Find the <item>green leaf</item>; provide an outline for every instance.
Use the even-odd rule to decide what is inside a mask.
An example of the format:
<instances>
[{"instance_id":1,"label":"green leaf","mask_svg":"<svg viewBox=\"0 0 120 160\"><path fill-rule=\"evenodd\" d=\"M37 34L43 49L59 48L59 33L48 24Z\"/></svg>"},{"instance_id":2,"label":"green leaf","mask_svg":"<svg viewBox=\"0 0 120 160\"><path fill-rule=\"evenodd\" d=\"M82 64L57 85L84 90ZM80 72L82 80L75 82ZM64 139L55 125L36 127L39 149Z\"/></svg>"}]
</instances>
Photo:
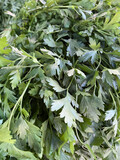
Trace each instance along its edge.
<instances>
[{"instance_id":1,"label":"green leaf","mask_svg":"<svg viewBox=\"0 0 120 160\"><path fill-rule=\"evenodd\" d=\"M1 128L0 131L0 142L5 143L3 142L14 144L16 140L12 139L12 135L11 137L10 132L6 126L5 128Z\"/></svg>"},{"instance_id":2,"label":"green leaf","mask_svg":"<svg viewBox=\"0 0 120 160\"><path fill-rule=\"evenodd\" d=\"M110 74L116 75L120 75L120 68L116 68L118 69L106 69L108 70Z\"/></svg>"},{"instance_id":3,"label":"green leaf","mask_svg":"<svg viewBox=\"0 0 120 160\"><path fill-rule=\"evenodd\" d=\"M5 87L4 88L4 93L7 99L14 103L16 102L16 100L15 93L9 89Z\"/></svg>"},{"instance_id":4,"label":"green leaf","mask_svg":"<svg viewBox=\"0 0 120 160\"><path fill-rule=\"evenodd\" d=\"M100 43L96 44L96 41L94 40L95 39L89 38L90 45L89 46L94 50L96 50L100 48Z\"/></svg>"},{"instance_id":5,"label":"green leaf","mask_svg":"<svg viewBox=\"0 0 120 160\"><path fill-rule=\"evenodd\" d=\"M61 92L65 90L65 89L60 86L59 83L51 78L47 78L47 80L50 86L52 86L55 91L57 92Z\"/></svg>"},{"instance_id":6,"label":"green leaf","mask_svg":"<svg viewBox=\"0 0 120 160\"><path fill-rule=\"evenodd\" d=\"M116 137L118 129L118 122L116 117L115 117L113 122L114 130L114 137Z\"/></svg>"},{"instance_id":7,"label":"green leaf","mask_svg":"<svg viewBox=\"0 0 120 160\"><path fill-rule=\"evenodd\" d=\"M66 97L59 100L55 100L53 101L51 110L54 111L56 111L62 108L63 106L62 112L61 110L60 116L61 118L65 118L65 123L67 123L70 128L73 124L74 126L76 125L75 120L77 120L81 122L83 122L83 119L82 119L80 114L76 113L78 112L72 107L74 106L78 108L78 105L74 99L74 97L72 97L68 92Z\"/></svg>"},{"instance_id":8,"label":"green leaf","mask_svg":"<svg viewBox=\"0 0 120 160\"><path fill-rule=\"evenodd\" d=\"M12 89L16 88L19 83L20 82L21 82L20 74L18 70L14 71L9 74L11 77L10 77Z\"/></svg>"},{"instance_id":9,"label":"green leaf","mask_svg":"<svg viewBox=\"0 0 120 160\"><path fill-rule=\"evenodd\" d=\"M67 71L67 73L69 77L74 75L75 73L75 72L85 78L86 78L86 75L81 71L78 69L74 68L72 69Z\"/></svg>"},{"instance_id":10,"label":"green leaf","mask_svg":"<svg viewBox=\"0 0 120 160\"><path fill-rule=\"evenodd\" d=\"M53 64L48 65L45 67L45 71L47 75L48 76L52 76L57 74L58 76L60 72L60 67L59 69L60 63L60 59L56 58L55 59L55 63Z\"/></svg>"},{"instance_id":11,"label":"green leaf","mask_svg":"<svg viewBox=\"0 0 120 160\"><path fill-rule=\"evenodd\" d=\"M72 128L67 127L66 131L64 133L61 137L61 140L65 142L66 144L68 140L70 144L70 149L72 154L74 154L74 145L76 141L77 138L76 137Z\"/></svg>"},{"instance_id":12,"label":"green leaf","mask_svg":"<svg viewBox=\"0 0 120 160\"><path fill-rule=\"evenodd\" d=\"M103 27L104 30L109 29L111 29L111 26L114 24L118 23L120 20L120 11L118 11L113 17L109 23L104 25L104 29Z\"/></svg>"},{"instance_id":13,"label":"green leaf","mask_svg":"<svg viewBox=\"0 0 120 160\"><path fill-rule=\"evenodd\" d=\"M31 94L29 95L35 96L37 94L39 90L39 86L35 85L37 86L34 86L34 88L30 89L29 93Z\"/></svg>"},{"instance_id":14,"label":"green leaf","mask_svg":"<svg viewBox=\"0 0 120 160\"><path fill-rule=\"evenodd\" d=\"M21 139L25 139L25 138L27 134L28 129L29 131L29 127L26 122L22 117L20 117L17 122L17 124L16 124L18 128L17 131L17 136L18 134Z\"/></svg>"},{"instance_id":15,"label":"green leaf","mask_svg":"<svg viewBox=\"0 0 120 160\"><path fill-rule=\"evenodd\" d=\"M93 77L91 77L91 78L88 82L88 84L95 85L98 75L99 77L99 72L97 71L93 71L92 75L93 73Z\"/></svg>"},{"instance_id":16,"label":"green leaf","mask_svg":"<svg viewBox=\"0 0 120 160\"><path fill-rule=\"evenodd\" d=\"M85 144L86 147L89 151L95 160L97 160L95 155L93 151L89 145L87 144Z\"/></svg>"},{"instance_id":17,"label":"green leaf","mask_svg":"<svg viewBox=\"0 0 120 160\"><path fill-rule=\"evenodd\" d=\"M56 47L55 41L53 40L52 35L49 35L45 36L44 40L45 44L49 46L50 47Z\"/></svg>"},{"instance_id":18,"label":"green leaf","mask_svg":"<svg viewBox=\"0 0 120 160\"><path fill-rule=\"evenodd\" d=\"M8 44L7 41L6 37L2 37L1 39L0 37L0 54L9 54L11 51L11 49L4 49L10 45ZM0 60L1 62L1 58Z\"/></svg>"},{"instance_id":19,"label":"green leaf","mask_svg":"<svg viewBox=\"0 0 120 160\"><path fill-rule=\"evenodd\" d=\"M97 51L95 50L93 51L89 51L84 54L81 59L84 63L85 62L89 60L87 59L91 59L91 62L92 64L95 63L95 62L97 58Z\"/></svg>"},{"instance_id":20,"label":"green leaf","mask_svg":"<svg viewBox=\"0 0 120 160\"><path fill-rule=\"evenodd\" d=\"M78 51L80 47L79 46L78 42L77 41L73 39L69 39L68 44L69 42L69 46L67 48L67 56L71 56L71 57L76 54L78 54Z\"/></svg>"},{"instance_id":21,"label":"green leaf","mask_svg":"<svg viewBox=\"0 0 120 160\"><path fill-rule=\"evenodd\" d=\"M44 121L46 122L42 123L41 131L42 135L41 140L41 153L39 155L40 158L44 157L43 156L45 144L45 140L47 132L48 121Z\"/></svg>"},{"instance_id":22,"label":"green leaf","mask_svg":"<svg viewBox=\"0 0 120 160\"><path fill-rule=\"evenodd\" d=\"M109 71L104 71L102 77L104 83L106 81L109 85L113 87L113 78Z\"/></svg>"},{"instance_id":23,"label":"green leaf","mask_svg":"<svg viewBox=\"0 0 120 160\"><path fill-rule=\"evenodd\" d=\"M88 96L90 97L84 96L81 101L80 105L80 109L81 113L82 113L86 116L91 119L91 121L99 122L97 121L99 121L99 117L101 114L99 110L97 109L104 110L104 106L102 100L95 96L90 96L92 97Z\"/></svg>"},{"instance_id":24,"label":"green leaf","mask_svg":"<svg viewBox=\"0 0 120 160\"><path fill-rule=\"evenodd\" d=\"M0 67L6 66L7 65L11 63L13 61L3 58L5 57L0 56Z\"/></svg>"},{"instance_id":25,"label":"green leaf","mask_svg":"<svg viewBox=\"0 0 120 160\"><path fill-rule=\"evenodd\" d=\"M32 150L33 148L37 153L41 153L41 132L39 128L31 123L27 121L27 126L28 124L29 130L27 131L28 135L27 133L28 143L28 144Z\"/></svg>"},{"instance_id":26,"label":"green leaf","mask_svg":"<svg viewBox=\"0 0 120 160\"><path fill-rule=\"evenodd\" d=\"M44 71L39 67L38 68L34 68L28 72L28 74L23 78L27 79L31 79L37 76L38 74L41 79L44 77L44 73L43 75Z\"/></svg>"},{"instance_id":27,"label":"green leaf","mask_svg":"<svg viewBox=\"0 0 120 160\"><path fill-rule=\"evenodd\" d=\"M105 121L111 120L114 116L116 111L114 110L109 110L107 111L106 112Z\"/></svg>"},{"instance_id":28,"label":"green leaf","mask_svg":"<svg viewBox=\"0 0 120 160\"><path fill-rule=\"evenodd\" d=\"M34 157L36 156L32 155L34 154L28 151L23 151L19 149L14 145L9 143L3 143L0 145L0 149L3 151L4 151L8 152L8 156L9 155L12 157L14 157L20 160L28 160L26 159L32 160L36 160L38 159Z\"/></svg>"}]
</instances>

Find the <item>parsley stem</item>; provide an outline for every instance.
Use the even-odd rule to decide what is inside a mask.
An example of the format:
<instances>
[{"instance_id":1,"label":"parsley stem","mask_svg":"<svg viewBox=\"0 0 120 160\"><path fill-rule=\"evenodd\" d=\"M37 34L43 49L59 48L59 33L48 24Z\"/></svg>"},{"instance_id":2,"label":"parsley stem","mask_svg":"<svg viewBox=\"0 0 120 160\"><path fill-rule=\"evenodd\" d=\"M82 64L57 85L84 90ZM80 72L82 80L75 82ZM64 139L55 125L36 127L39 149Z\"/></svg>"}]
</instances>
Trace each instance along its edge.
<instances>
[{"instance_id":1,"label":"parsley stem","mask_svg":"<svg viewBox=\"0 0 120 160\"><path fill-rule=\"evenodd\" d=\"M68 91L73 81L74 77L73 75L72 78L67 88L67 92Z\"/></svg>"},{"instance_id":2,"label":"parsley stem","mask_svg":"<svg viewBox=\"0 0 120 160\"><path fill-rule=\"evenodd\" d=\"M10 126L12 118L15 113L16 110L18 106L22 100L25 93L30 83L30 80L29 80L22 94L19 98L14 106L14 107L8 120L8 129L10 129Z\"/></svg>"},{"instance_id":3,"label":"parsley stem","mask_svg":"<svg viewBox=\"0 0 120 160\"><path fill-rule=\"evenodd\" d=\"M97 160L95 155L93 151L89 145L84 143L80 138L78 134L78 132L77 128L75 128L76 134L77 137L79 142L83 145L84 145L86 149L90 152L91 156L95 159L93 160Z\"/></svg>"}]
</instances>

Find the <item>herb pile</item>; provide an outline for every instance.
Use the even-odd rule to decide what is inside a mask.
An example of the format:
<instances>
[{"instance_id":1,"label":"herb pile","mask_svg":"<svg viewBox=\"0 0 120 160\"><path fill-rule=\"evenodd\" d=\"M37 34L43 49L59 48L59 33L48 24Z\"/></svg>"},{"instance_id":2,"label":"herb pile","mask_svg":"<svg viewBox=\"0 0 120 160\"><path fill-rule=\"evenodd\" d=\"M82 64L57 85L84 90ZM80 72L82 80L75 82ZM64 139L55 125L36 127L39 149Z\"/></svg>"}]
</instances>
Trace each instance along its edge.
<instances>
[{"instance_id":1,"label":"herb pile","mask_svg":"<svg viewBox=\"0 0 120 160\"><path fill-rule=\"evenodd\" d=\"M25 160L37 160L41 159L46 160L94 160L119 160L120 154L120 74L120 2L117 0L104 0L100 1L94 0L55 0L38 0L30 0L21 5L24 5L16 11L12 10L15 17L10 20L9 32L5 30L2 32L0 40L0 160L12 159Z\"/></svg>"}]
</instances>

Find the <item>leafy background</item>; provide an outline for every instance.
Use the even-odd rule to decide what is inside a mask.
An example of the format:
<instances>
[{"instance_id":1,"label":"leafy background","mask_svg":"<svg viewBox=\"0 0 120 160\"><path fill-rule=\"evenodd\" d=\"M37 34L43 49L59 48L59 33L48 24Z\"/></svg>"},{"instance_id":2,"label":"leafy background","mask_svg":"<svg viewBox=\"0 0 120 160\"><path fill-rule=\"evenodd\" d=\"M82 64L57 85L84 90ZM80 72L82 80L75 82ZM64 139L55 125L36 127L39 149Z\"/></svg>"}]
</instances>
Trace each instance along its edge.
<instances>
[{"instance_id":1,"label":"leafy background","mask_svg":"<svg viewBox=\"0 0 120 160\"><path fill-rule=\"evenodd\" d=\"M120 155L120 138L119 133L120 125L119 121L120 113L120 48L120 23L120 2L117 0L104 0L100 1L94 0L55 0L57 1L49 0L46 1L42 0L31 0L23 2L11 0L13 1L0 1L1 11L1 23L0 28L1 32L0 45L0 156L1 160L13 159L24 160L36 160L40 159L49 160L102 160L119 160Z\"/></svg>"}]
</instances>

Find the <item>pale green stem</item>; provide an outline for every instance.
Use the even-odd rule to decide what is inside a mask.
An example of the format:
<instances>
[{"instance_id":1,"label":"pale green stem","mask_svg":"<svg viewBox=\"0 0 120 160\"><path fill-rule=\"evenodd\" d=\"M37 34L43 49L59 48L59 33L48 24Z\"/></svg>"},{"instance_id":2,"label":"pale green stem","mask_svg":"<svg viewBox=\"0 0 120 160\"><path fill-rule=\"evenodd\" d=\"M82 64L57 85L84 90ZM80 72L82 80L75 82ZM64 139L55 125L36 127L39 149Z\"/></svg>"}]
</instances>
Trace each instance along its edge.
<instances>
[{"instance_id":1,"label":"pale green stem","mask_svg":"<svg viewBox=\"0 0 120 160\"><path fill-rule=\"evenodd\" d=\"M10 129L10 126L13 115L14 115L17 108L19 104L22 100L25 93L30 83L30 80L29 80L22 94L19 98L14 106L13 110L12 111L8 120L8 129Z\"/></svg>"}]
</instances>

